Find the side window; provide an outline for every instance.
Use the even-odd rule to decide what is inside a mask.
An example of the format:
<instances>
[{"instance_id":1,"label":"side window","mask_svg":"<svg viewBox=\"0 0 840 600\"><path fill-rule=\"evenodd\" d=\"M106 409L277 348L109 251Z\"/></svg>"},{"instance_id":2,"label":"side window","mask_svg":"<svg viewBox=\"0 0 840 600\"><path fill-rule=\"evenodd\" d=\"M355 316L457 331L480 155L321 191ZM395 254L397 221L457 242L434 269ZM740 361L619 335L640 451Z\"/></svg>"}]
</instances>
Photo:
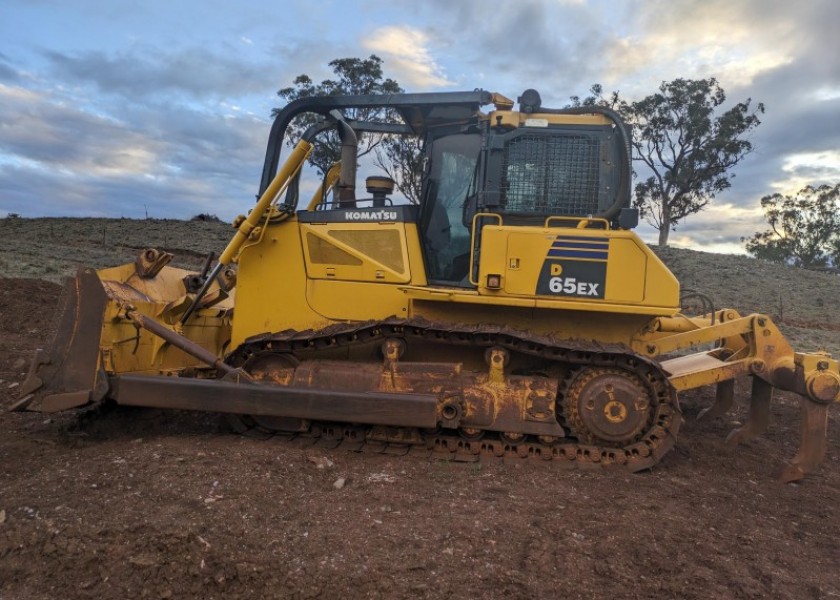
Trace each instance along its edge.
<instances>
[{"instance_id":1,"label":"side window","mask_svg":"<svg viewBox=\"0 0 840 600\"><path fill-rule=\"evenodd\" d=\"M421 225L428 276L428 280L462 285L468 274L470 250L470 228L463 223L464 204L474 180L481 139L479 134L461 135L439 138L433 142L430 167L421 219Z\"/></svg>"}]
</instances>

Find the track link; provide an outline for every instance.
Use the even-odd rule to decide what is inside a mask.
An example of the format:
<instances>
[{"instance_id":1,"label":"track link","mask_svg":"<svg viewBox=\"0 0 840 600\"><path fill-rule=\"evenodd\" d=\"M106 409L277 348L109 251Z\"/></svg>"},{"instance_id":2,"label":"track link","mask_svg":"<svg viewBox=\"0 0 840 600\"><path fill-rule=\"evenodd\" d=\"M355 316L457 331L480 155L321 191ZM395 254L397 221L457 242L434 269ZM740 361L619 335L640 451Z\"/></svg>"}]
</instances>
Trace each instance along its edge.
<instances>
[{"instance_id":1,"label":"track link","mask_svg":"<svg viewBox=\"0 0 840 600\"><path fill-rule=\"evenodd\" d=\"M336 423L314 423L308 432L291 434L271 431L240 419L233 428L242 433L268 437L274 433L305 445L314 444L330 447L344 446L350 450L394 454L418 454L450 460L471 462L484 459L526 459L555 462L559 467L587 469L618 467L633 472L651 468L674 446L682 420L675 391L658 364L631 351L625 346L557 339L498 326L441 324L419 319L408 320L392 318L381 321L337 325L318 331L287 331L253 337L229 356L228 363L240 367L252 356L266 352L297 354L381 341L390 338L401 338L409 345L418 341L478 348L502 347L509 351L549 360L567 369L595 367L635 374L656 401L649 426L629 444L617 445L587 443L584 439L561 438L552 443L526 437L520 441L512 441L492 432L479 439L467 439L449 430L425 431L398 428L365 427ZM558 409L561 424L566 415ZM566 392L566 386L561 385L560 394Z\"/></svg>"}]
</instances>

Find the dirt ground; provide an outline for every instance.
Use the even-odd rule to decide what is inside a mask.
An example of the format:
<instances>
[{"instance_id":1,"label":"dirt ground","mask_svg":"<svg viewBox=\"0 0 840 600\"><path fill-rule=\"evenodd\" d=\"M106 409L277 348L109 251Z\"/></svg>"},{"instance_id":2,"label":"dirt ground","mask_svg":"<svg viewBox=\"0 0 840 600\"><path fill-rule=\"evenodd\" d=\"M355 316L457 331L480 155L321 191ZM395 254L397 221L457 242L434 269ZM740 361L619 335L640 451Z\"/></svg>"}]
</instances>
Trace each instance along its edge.
<instances>
[{"instance_id":1,"label":"dirt ground","mask_svg":"<svg viewBox=\"0 0 840 600\"><path fill-rule=\"evenodd\" d=\"M724 435L742 419L747 388L738 389L739 410L721 421L696 421L698 411L712 402L712 389L682 395L685 420L676 449L651 471L638 474L566 471L531 462L465 464L297 446L279 440L257 441L229 434L214 415L131 410L57 415L0 412L0 600L55 598L453 598L840 598L840 438L833 409L827 460L818 473L799 484L782 485L772 478L773 468L796 451L799 406L792 395L777 394L770 432L735 450L723 444ZM54 282L0 278L0 407L11 402L33 351L48 339L59 288Z\"/></svg>"}]
</instances>

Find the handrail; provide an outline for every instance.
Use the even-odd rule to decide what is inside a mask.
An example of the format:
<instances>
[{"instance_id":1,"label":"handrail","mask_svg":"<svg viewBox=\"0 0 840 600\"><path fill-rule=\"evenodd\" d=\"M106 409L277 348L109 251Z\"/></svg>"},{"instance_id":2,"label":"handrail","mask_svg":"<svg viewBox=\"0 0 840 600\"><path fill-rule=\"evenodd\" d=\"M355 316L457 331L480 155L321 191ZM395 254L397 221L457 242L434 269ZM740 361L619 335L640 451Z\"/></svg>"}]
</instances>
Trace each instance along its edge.
<instances>
[{"instance_id":1,"label":"handrail","mask_svg":"<svg viewBox=\"0 0 840 600\"><path fill-rule=\"evenodd\" d=\"M470 284L478 287L479 283L477 278L473 281L474 263L476 254L475 249L476 226L478 218L494 218L498 219L498 224L500 227L503 223L502 215L495 213L476 213L473 217L472 221L470 241L470 252L469 275L469 280Z\"/></svg>"},{"instance_id":2,"label":"handrail","mask_svg":"<svg viewBox=\"0 0 840 600\"><path fill-rule=\"evenodd\" d=\"M576 222L575 228L582 229L589 227L589 225L593 223L602 224L604 230L610 230L610 224L608 220L604 218L598 217L563 216L562 216L555 215L547 217L544 223L544 227L546 228L550 227L550 222L553 220L572 221Z\"/></svg>"}]
</instances>

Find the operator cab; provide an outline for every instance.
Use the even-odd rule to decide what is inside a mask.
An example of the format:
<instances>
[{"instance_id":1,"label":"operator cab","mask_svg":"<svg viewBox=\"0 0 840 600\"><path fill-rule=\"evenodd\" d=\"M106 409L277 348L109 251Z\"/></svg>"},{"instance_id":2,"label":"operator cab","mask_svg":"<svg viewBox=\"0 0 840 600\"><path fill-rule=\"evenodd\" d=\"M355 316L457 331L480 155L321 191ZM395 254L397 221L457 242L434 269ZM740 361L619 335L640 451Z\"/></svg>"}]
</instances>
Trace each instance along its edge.
<instances>
[{"instance_id":1,"label":"operator cab","mask_svg":"<svg viewBox=\"0 0 840 600\"><path fill-rule=\"evenodd\" d=\"M568 217L572 227L587 217L598 217L622 228L634 227L633 212L629 207L629 164L624 127L612 112L595 108L554 110L541 108L539 94L529 89L519 100L521 112L498 110L456 130L450 126L445 134L428 136L426 145L429 162L426 172L419 224L429 283L450 286L475 287L469 280L476 280L482 226L487 223L544 227L550 222ZM471 255L474 272L470 273Z\"/></svg>"},{"instance_id":2,"label":"operator cab","mask_svg":"<svg viewBox=\"0 0 840 600\"><path fill-rule=\"evenodd\" d=\"M417 223L428 284L473 288L478 280L483 233L488 223L507 228L529 225L529 235L543 238L557 227L632 228L639 218L630 207L630 171L628 134L619 116L609 109L591 106L560 109L543 108L538 92L528 89L518 99L519 111L513 111L514 102L498 94L477 89L473 92L384 96L317 97L301 99L279 111L270 136L260 190L261 195L275 177L284 133L294 116L308 111L321 116L302 136L307 142L329 129L341 140L340 162L324 174L324 182L305 210L298 210L298 175L292 178L283 203L277 207L280 214L296 214L301 223ZM419 204L395 205L388 197L394 182L381 177L368 185L369 199L357 199L354 190L361 135L409 136L422 141L425 163ZM372 108L374 117L354 120L345 109ZM486 114L481 108L492 104L496 109ZM333 191L333 201L327 201L327 190Z\"/></svg>"}]
</instances>

